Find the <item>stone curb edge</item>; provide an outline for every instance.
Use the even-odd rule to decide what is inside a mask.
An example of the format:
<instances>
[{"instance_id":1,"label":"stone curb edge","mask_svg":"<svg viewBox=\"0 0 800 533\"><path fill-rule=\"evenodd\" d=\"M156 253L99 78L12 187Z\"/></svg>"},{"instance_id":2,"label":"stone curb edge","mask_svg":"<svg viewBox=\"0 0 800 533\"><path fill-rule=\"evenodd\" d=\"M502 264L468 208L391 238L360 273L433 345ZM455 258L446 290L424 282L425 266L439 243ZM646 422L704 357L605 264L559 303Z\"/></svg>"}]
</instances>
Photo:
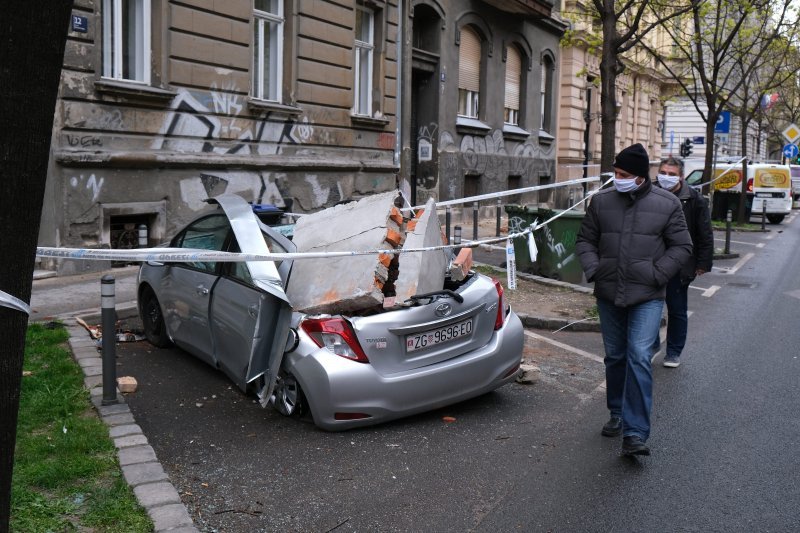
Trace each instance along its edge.
<instances>
[{"instance_id":1,"label":"stone curb edge","mask_svg":"<svg viewBox=\"0 0 800 533\"><path fill-rule=\"evenodd\" d=\"M139 503L147 512L153 523L155 532L186 533L199 533L177 491L170 481L148 440L135 420L122 394L116 389L118 404L102 405L102 371L102 358L95 341L90 338L87 331L73 319L63 321L69 334L68 343L74 359L84 372L84 384L90 392L91 400L101 419L108 427L109 435L114 442L122 474L134 493Z\"/></svg>"},{"instance_id":2,"label":"stone curb edge","mask_svg":"<svg viewBox=\"0 0 800 533\"><path fill-rule=\"evenodd\" d=\"M573 331L590 332L600 332L600 324L598 319L586 319L579 321L572 321L568 319L530 315L522 313L517 313L525 328L556 330L561 329ZM521 272L517 272L517 277L544 285L549 285L571 290L587 294L593 294L592 288ZM488 267L503 272L507 272L504 268L476 262L475 265Z\"/></svg>"}]
</instances>

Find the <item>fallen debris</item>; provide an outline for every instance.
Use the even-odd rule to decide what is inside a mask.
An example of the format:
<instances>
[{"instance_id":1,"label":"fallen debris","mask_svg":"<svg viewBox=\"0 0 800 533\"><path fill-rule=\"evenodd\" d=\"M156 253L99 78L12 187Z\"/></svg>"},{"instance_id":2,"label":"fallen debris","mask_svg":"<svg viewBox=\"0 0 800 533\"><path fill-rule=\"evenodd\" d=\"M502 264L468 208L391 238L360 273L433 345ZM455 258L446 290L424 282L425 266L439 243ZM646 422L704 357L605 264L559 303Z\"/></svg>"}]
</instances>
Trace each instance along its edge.
<instances>
[{"instance_id":1,"label":"fallen debris","mask_svg":"<svg viewBox=\"0 0 800 533\"><path fill-rule=\"evenodd\" d=\"M123 376L117 378L117 385L121 393L131 393L136 392L138 386L138 382L134 377L130 376Z\"/></svg>"},{"instance_id":2,"label":"fallen debris","mask_svg":"<svg viewBox=\"0 0 800 533\"><path fill-rule=\"evenodd\" d=\"M521 364L519 372L516 378L516 382L522 384L531 384L535 383L539 380L539 376L541 371L539 367L534 365L526 364Z\"/></svg>"}]
</instances>

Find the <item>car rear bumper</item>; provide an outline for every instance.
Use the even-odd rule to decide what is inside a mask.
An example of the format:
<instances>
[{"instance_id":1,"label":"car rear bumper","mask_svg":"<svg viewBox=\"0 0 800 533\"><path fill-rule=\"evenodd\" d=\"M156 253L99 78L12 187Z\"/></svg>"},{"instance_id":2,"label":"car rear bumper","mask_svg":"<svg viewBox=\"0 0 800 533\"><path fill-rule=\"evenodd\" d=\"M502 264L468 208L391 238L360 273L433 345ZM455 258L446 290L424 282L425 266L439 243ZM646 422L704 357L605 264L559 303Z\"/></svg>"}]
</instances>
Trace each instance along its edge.
<instances>
[{"instance_id":1,"label":"car rear bumper","mask_svg":"<svg viewBox=\"0 0 800 533\"><path fill-rule=\"evenodd\" d=\"M442 407L489 392L513 380L520 364L524 339L521 320L511 311L503 328L496 332L485 346L447 361L411 370L381 376L372 365L351 361L332 354L326 350L317 350L305 357L291 358L288 370L298 379L306 395L316 424L323 429L334 431L375 424ZM363 413L370 417L354 420L337 420L337 414Z\"/></svg>"}]
</instances>

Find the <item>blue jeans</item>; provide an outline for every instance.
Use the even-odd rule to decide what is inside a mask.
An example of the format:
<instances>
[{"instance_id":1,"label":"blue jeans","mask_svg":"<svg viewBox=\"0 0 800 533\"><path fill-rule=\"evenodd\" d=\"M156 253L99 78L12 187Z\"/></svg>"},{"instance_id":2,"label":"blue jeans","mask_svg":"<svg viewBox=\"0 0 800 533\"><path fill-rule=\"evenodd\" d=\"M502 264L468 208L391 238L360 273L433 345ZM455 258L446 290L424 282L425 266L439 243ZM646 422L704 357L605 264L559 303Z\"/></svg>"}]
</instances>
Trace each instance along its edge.
<instances>
[{"instance_id":1,"label":"blue jeans","mask_svg":"<svg viewBox=\"0 0 800 533\"><path fill-rule=\"evenodd\" d=\"M598 298L597 301L601 325L601 330L606 354L604 360L606 371L607 405L611 415L623 418L623 436L638 436L646 442L650 431L650 415L652 407L652 381L651 356L653 343L657 340L664 300L651 300L626 308L615 306L612 302Z\"/></svg>"},{"instance_id":2,"label":"blue jeans","mask_svg":"<svg viewBox=\"0 0 800 533\"><path fill-rule=\"evenodd\" d=\"M688 285L684 285L681 281L680 274L672 278L668 283L666 287L666 296L665 300L667 308L668 315L665 358L679 358L686 343L688 327ZM660 339L657 337L653 345L653 352L657 351L660 347Z\"/></svg>"}]
</instances>

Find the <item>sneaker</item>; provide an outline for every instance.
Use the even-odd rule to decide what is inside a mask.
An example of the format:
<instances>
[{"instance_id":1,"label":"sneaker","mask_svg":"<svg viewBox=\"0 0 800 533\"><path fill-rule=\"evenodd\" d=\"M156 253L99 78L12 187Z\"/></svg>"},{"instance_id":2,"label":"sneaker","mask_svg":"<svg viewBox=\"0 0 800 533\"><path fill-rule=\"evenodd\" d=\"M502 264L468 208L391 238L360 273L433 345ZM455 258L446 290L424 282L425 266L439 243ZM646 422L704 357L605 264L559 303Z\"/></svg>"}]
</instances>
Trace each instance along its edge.
<instances>
[{"instance_id":1,"label":"sneaker","mask_svg":"<svg viewBox=\"0 0 800 533\"><path fill-rule=\"evenodd\" d=\"M639 436L624 436L622 444L622 453L625 455L639 455L650 456L650 449Z\"/></svg>"},{"instance_id":2,"label":"sneaker","mask_svg":"<svg viewBox=\"0 0 800 533\"><path fill-rule=\"evenodd\" d=\"M603 436L610 437L616 437L622 434L622 419L619 417L612 416L608 422L603 426L601 433Z\"/></svg>"},{"instance_id":3,"label":"sneaker","mask_svg":"<svg viewBox=\"0 0 800 533\"><path fill-rule=\"evenodd\" d=\"M667 356L664 358L663 365L664 367L673 368L677 368L680 364L680 360L678 356Z\"/></svg>"}]
</instances>

